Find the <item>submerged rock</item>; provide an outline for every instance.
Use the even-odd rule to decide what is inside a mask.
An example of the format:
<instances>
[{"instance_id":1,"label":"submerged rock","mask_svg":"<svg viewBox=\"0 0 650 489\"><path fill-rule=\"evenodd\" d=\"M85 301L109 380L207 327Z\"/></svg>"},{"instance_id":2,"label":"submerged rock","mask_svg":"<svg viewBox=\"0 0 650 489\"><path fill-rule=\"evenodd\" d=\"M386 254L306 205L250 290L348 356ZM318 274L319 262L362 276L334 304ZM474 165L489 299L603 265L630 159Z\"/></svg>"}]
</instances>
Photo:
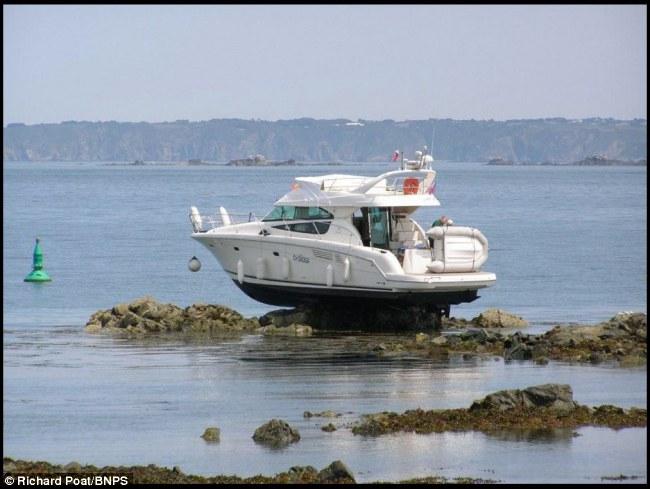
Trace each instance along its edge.
<instances>
[{"instance_id":1,"label":"submerged rock","mask_svg":"<svg viewBox=\"0 0 650 489\"><path fill-rule=\"evenodd\" d=\"M259 443L269 445L273 447L283 447L300 440L300 435L298 431L290 426L287 422L279 419L273 419L258 428L257 428L252 438Z\"/></svg>"},{"instance_id":2,"label":"submerged rock","mask_svg":"<svg viewBox=\"0 0 650 489\"><path fill-rule=\"evenodd\" d=\"M321 430L327 432L332 432L337 430L336 426L332 423L328 423L328 424L321 427Z\"/></svg>"}]
</instances>

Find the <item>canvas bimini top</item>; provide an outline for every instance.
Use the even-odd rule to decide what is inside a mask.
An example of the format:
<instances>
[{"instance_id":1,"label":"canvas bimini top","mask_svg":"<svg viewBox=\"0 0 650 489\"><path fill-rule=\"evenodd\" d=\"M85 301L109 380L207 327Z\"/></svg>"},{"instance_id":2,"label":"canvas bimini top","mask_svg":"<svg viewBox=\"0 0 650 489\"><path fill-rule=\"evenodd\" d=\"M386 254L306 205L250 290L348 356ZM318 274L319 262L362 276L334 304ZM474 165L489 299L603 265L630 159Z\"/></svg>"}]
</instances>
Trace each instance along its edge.
<instances>
[{"instance_id":1,"label":"canvas bimini top","mask_svg":"<svg viewBox=\"0 0 650 489\"><path fill-rule=\"evenodd\" d=\"M437 206L441 204L434 195L436 171L429 169L421 170L399 170L387 172L375 177L334 174L310 177L296 177L291 186L292 190L275 202L274 206L289 205L299 207L408 207Z\"/></svg>"}]
</instances>

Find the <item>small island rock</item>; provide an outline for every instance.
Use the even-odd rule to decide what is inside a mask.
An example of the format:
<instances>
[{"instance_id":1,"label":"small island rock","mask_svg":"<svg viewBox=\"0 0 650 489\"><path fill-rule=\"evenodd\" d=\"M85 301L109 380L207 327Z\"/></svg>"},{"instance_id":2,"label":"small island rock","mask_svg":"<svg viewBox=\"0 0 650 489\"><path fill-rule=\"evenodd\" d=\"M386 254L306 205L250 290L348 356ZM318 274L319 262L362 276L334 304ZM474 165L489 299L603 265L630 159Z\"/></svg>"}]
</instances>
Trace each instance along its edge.
<instances>
[{"instance_id":1,"label":"small island rock","mask_svg":"<svg viewBox=\"0 0 650 489\"><path fill-rule=\"evenodd\" d=\"M300 441L300 435L298 431L290 426L286 421L279 419L273 419L258 428L257 428L253 436L253 438L256 442L274 447L282 447Z\"/></svg>"},{"instance_id":2,"label":"small island rock","mask_svg":"<svg viewBox=\"0 0 650 489\"><path fill-rule=\"evenodd\" d=\"M207 427L201 437L207 442L212 442L212 443L221 441L220 440L220 429L217 427Z\"/></svg>"}]
</instances>

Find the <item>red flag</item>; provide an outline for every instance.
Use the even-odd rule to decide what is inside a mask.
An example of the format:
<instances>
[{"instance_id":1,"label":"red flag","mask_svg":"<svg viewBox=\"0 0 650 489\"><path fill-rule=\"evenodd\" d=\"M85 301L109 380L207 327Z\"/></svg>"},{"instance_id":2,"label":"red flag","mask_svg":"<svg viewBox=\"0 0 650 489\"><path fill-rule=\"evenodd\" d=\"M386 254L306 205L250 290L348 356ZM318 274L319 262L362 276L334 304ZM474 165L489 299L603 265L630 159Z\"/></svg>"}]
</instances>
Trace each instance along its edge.
<instances>
[{"instance_id":1,"label":"red flag","mask_svg":"<svg viewBox=\"0 0 650 489\"><path fill-rule=\"evenodd\" d=\"M394 162L398 160L400 156L400 154L398 150L396 150L393 155L392 160L392 162Z\"/></svg>"}]
</instances>

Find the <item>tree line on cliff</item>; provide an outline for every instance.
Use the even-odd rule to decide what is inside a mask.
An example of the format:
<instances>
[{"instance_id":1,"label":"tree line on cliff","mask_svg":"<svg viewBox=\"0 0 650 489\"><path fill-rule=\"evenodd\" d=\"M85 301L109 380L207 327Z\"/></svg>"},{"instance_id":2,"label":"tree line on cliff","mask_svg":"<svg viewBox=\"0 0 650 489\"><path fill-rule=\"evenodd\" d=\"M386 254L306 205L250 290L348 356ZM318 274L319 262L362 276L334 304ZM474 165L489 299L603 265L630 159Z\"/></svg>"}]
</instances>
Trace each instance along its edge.
<instances>
[{"instance_id":1,"label":"tree line on cliff","mask_svg":"<svg viewBox=\"0 0 650 489\"><path fill-rule=\"evenodd\" d=\"M487 161L496 157L517 162L571 162L595 155L621 160L635 160L647 157L647 122L644 118L625 121L599 118L576 120L559 118L497 121L437 119L396 121L392 120L378 121L304 118L277 121L226 119L192 122L185 120L158 123L140 122L104 122L70 121L53 124L10 124L3 128L3 160L8 161L183 161L191 159L226 161L254 154L264 154L269 159L323 162L386 161L395 150L405 150L409 154L433 142L433 155L437 160L460 161Z\"/></svg>"}]
</instances>

